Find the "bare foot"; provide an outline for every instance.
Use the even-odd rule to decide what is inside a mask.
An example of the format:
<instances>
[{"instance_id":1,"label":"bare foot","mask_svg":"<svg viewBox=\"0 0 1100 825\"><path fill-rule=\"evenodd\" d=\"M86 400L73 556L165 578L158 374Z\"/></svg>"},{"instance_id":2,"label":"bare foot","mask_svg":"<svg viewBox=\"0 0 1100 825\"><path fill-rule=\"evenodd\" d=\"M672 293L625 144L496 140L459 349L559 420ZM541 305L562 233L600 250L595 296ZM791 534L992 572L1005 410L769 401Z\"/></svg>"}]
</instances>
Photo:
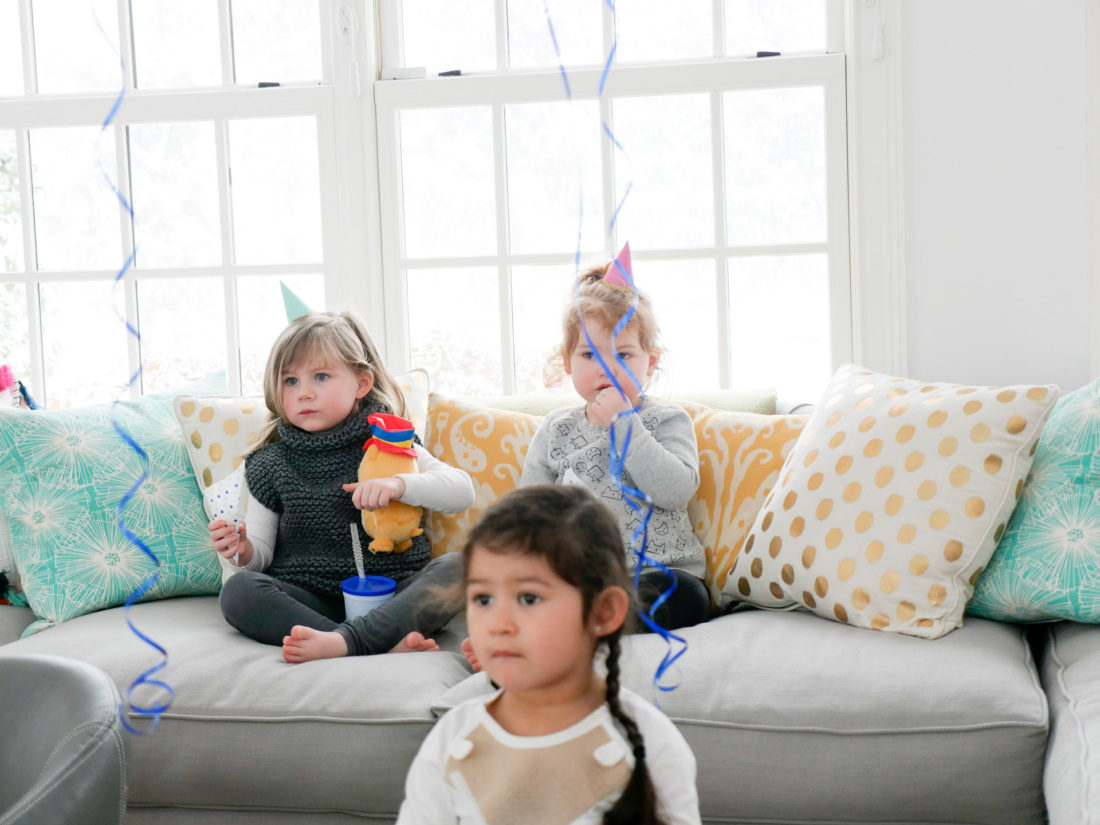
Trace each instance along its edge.
<instances>
[{"instance_id":1,"label":"bare foot","mask_svg":"<svg viewBox=\"0 0 1100 825\"><path fill-rule=\"evenodd\" d=\"M479 672L483 669L478 660L476 655L473 650L471 641L468 637L461 642L461 649L475 672Z\"/></svg>"},{"instance_id":2,"label":"bare foot","mask_svg":"<svg viewBox=\"0 0 1100 825\"><path fill-rule=\"evenodd\" d=\"M437 643L434 639L424 637L423 634L416 631L412 631L405 636L395 647L391 649L390 653L415 652L431 652L438 651L439 647Z\"/></svg>"},{"instance_id":3,"label":"bare foot","mask_svg":"<svg viewBox=\"0 0 1100 825\"><path fill-rule=\"evenodd\" d=\"M296 663L327 658L343 657L348 655L347 643L341 635L334 631L326 632L303 626L297 625L292 628L290 635L283 637L283 658L290 663Z\"/></svg>"}]
</instances>

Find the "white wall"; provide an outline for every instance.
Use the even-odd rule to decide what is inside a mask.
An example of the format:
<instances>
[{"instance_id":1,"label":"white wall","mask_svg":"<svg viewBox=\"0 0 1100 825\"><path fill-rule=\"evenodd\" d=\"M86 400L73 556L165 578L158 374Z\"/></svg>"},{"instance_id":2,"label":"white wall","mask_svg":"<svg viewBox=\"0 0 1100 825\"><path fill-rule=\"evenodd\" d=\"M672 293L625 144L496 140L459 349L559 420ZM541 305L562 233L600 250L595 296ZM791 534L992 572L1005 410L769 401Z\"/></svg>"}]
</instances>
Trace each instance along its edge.
<instances>
[{"instance_id":1,"label":"white wall","mask_svg":"<svg viewBox=\"0 0 1100 825\"><path fill-rule=\"evenodd\" d=\"M909 376L926 380L984 384L1055 383L1068 391L1089 382L1092 364L1090 323L1094 298L1096 231L1089 209L1086 127L1094 52L1100 33L1086 38L1086 24L1096 22L1081 0L902 0L902 118Z\"/></svg>"}]
</instances>

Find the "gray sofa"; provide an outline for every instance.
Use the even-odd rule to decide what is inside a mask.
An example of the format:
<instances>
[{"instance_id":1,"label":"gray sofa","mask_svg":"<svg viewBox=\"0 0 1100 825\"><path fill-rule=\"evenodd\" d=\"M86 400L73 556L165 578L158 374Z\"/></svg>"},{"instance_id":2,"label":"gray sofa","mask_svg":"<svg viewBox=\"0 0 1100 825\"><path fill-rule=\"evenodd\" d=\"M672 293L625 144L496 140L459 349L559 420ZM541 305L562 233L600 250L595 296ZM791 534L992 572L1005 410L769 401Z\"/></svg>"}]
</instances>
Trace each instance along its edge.
<instances>
[{"instance_id":1,"label":"gray sofa","mask_svg":"<svg viewBox=\"0 0 1100 825\"><path fill-rule=\"evenodd\" d=\"M1100 756L1100 629L1069 624L1029 628L969 617L963 627L933 641L841 625L804 612L745 609L681 632L690 646L670 680L679 685L670 692L655 692L651 680L666 646L652 635L628 638L624 650L624 684L655 699L680 728L696 754L703 821L763 825L874 823L901 825L1038 825L1100 824ZM405 771L427 731L446 708L487 686L483 675L472 674L458 648L464 630L459 617L440 635L442 653L386 655L287 665L277 649L245 639L224 622L214 596L174 597L134 606L131 621L169 650L167 667L156 675L174 689L173 702L154 730L129 742L127 823L392 823L403 795ZM33 617L27 608L0 606L0 660L16 653L46 653L81 659L107 672L124 695L135 678L159 659L129 631L121 607L88 614L23 639L17 638ZM136 693L138 705L163 698Z\"/></svg>"}]
</instances>

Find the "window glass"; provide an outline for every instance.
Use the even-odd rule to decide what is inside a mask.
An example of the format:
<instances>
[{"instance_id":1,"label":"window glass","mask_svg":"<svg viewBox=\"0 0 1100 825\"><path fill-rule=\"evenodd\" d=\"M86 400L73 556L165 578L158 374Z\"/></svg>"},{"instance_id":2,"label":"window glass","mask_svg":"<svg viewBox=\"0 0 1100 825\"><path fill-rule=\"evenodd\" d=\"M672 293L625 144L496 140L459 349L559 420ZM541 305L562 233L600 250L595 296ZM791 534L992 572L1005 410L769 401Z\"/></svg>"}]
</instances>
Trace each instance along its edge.
<instances>
[{"instance_id":1,"label":"window glass","mask_svg":"<svg viewBox=\"0 0 1100 825\"><path fill-rule=\"evenodd\" d=\"M665 350L650 393L669 396L682 391L718 387L720 382L718 351L718 313L715 307L715 263L713 259L663 261L635 260L633 266L636 284L651 300L660 332L659 341Z\"/></svg>"},{"instance_id":2,"label":"window glass","mask_svg":"<svg viewBox=\"0 0 1100 825\"><path fill-rule=\"evenodd\" d=\"M325 310L323 277L319 273L277 276L240 276L236 282L239 308L240 361L243 394L249 396L263 396L263 373L272 346L278 335L288 324L281 285L284 284L312 310Z\"/></svg>"},{"instance_id":3,"label":"window glass","mask_svg":"<svg viewBox=\"0 0 1100 825\"><path fill-rule=\"evenodd\" d=\"M612 104L613 132L623 150L614 152L616 203L622 204L617 221L617 237L629 240L633 249L709 246L714 244L714 179L711 151L710 100L705 94L616 99Z\"/></svg>"},{"instance_id":4,"label":"window glass","mask_svg":"<svg viewBox=\"0 0 1100 825\"><path fill-rule=\"evenodd\" d=\"M51 407L73 407L109 402L121 397L131 375L127 352L129 334L123 322L123 288L111 281L104 280L91 282L44 283L39 288L42 311L42 333L45 370L45 401L35 399Z\"/></svg>"},{"instance_id":5,"label":"window glass","mask_svg":"<svg viewBox=\"0 0 1100 825\"><path fill-rule=\"evenodd\" d=\"M759 51L778 51L782 53L803 52L825 52L827 44L827 3L820 0L724 0L726 54L732 56L754 55Z\"/></svg>"},{"instance_id":6,"label":"window glass","mask_svg":"<svg viewBox=\"0 0 1100 825\"><path fill-rule=\"evenodd\" d=\"M320 44L320 13L317 0L231 0L236 83L246 85L267 82L289 83L320 80L322 76Z\"/></svg>"},{"instance_id":7,"label":"window glass","mask_svg":"<svg viewBox=\"0 0 1100 825\"><path fill-rule=\"evenodd\" d=\"M32 0L38 92L42 94L60 94L78 92L118 92L123 86L118 38L118 14L116 0L90 0L77 4L67 0ZM6 5L18 5L9 1Z\"/></svg>"},{"instance_id":8,"label":"window glass","mask_svg":"<svg viewBox=\"0 0 1100 825\"><path fill-rule=\"evenodd\" d=\"M491 110L487 107L410 110L401 113L400 125L406 256L411 257L461 256L493 253L496 248L495 192Z\"/></svg>"},{"instance_id":9,"label":"window glass","mask_svg":"<svg viewBox=\"0 0 1100 825\"><path fill-rule=\"evenodd\" d=\"M697 59L713 56L713 0L676 0L675 13L671 13L667 0L631 0L631 2L614 4L617 35L615 61L624 63L645 61L649 62L680 59Z\"/></svg>"},{"instance_id":10,"label":"window glass","mask_svg":"<svg viewBox=\"0 0 1100 825\"><path fill-rule=\"evenodd\" d=\"M221 85L220 53L217 0L158 0L154 2L131 2L137 86L142 89L211 86Z\"/></svg>"},{"instance_id":11,"label":"window glass","mask_svg":"<svg viewBox=\"0 0 1100 825\"><path fill-rule=\"evenodd\" d=\"M824 115L824 94L821 86L732 92L723 95L726 190L727 240L732 245L821 242L827 239L827 214Z\"/></svg>"},{"instance_id":12,"label":"window glass","mask_svg":"<svg viewBox=\"0 0 1100 825\"><path fill-rule=\"evenodd\" d=\"M216 266L221 261L219 212L214 128L212 122L193 123L137 124L129 127L137 263L142 267Z\"/></svg>"},{"instance_id":13,"label":"window glass","mask_svg":"<svg viewBox=\"0 0 1100 825\"><path fill-rule=\"evenodd\" d=\"M27 316L26 289L23 284L9 283L0 283L0 324L4 330L0 338L0 364L9 363L15 376L29 386L32 378L30 372L30 361L29 328Z\"/></svg>"},{"instance_id":14,"label":"window glass","mask_svg":"<svg viewBox=\"0 0 1100 825\"><path fill-rule=\"evenodd\" d=\"M114 155L113 129L102 133L98 127L37 129L30 134L30 150L36 239L39 268L45 270L77 270L98 269L117 270L123 263L118 200L104 176L116 182Z\"/></svg>"},{"instance_id":15,"label":"window glass","mask_svg":"<svg viewBox=\"0 0 1100 825\"><path fill-rule=\"evenodd\" d=\"M144 393L164 393L181 390L201 380L206 385L213 380L215 387L219 378L225 391L229 390L225 378L225 366L227 362L223 281L219 278L170 278L142 281L137 284L139 315L141 326L142 388Z\"/></svg>"},{"instance_id":16,"label":"window glass","mask_svg":"<svg viewBox=\"0 0 1100 825\"><path fill-rule=\"evenodd\" d=\"M229 136L233 210L233 227L236 245L236 264L257 264L319 261L321 256L320 187L316 125L313 118L274 118L232 121L229 126Z\"/></svg>"},{"instance_id":17,"label":"window glass","mask_svg":"<svg viewBox=\"0 0 1100 825\"><path fill-rule=\"evenodd\" d=\"M404 57L404 65L410 67L425 67L430 74L458 69L465 73L497 69L495 38L494 0L404 0L401 4Z\"/></svg>"},{"instance_id":18,"label":"window glass","mask_svg":"<svg viewBox=\"0 0 1100 825\"><path fill-rule=\"evenodd\" d=\"M780 397L794 401L814 401L831 369L828 271L827 256L811 254L733 259L729 264L729 311L733 388L776 386Z\"/></svg>"},{"instance_id":19,"label":"window glass","mask_svg":"<svg viewBox=\"0 0 1100 825\"><path fill-rule=\"evenodd\" d=\"M409 271L407 275L408 308L412 366L426 369L431 377L433 387L446 394L496 395L503 392L497 271L488 267Z\"/></svg>"},{"instance_id":20,"label":"window glass","mask_svg":"<svg viewBox=\"0 0 1100 825\"><path fill-rule=\"evenodd\" d=\"M516 389L516 393L538 393L549 392L573 395L574 391L568 377L563 375L560 383L551 387L546 386L545 380L547 364L553 359L555 374L560 361L559 353L563 339L562 328L562 316L573 301L573 267L571 263L563 266L517 266L512 268L511 279Z\"/></svg>"},{"instance_id":21,"label":"window glass","mask_svg":"<svg viewBox=\"0 0 1100 825\"><path fill-rule=\"evenodd\" d=\"M0 97L22 95L24 91L20 29L19 4L14 2L0 3Z\"/></svg>"},{"instance_id":22,"label":"window glass","mask_svg":"<svg viewBox=\"0 0 1100 825\"><path fill-rule=\"evenodd\" d=\"M24 256L20 207L19 174L16 152L15 135L12 131L0 131L0 272L16 272L24 269Z\"/></svg>"},{"instance_id":23,"label":"window glass","mask_svg":"<svg viewBox=\"0 0 1100 825\"><path fill-rule=\"evenodd\" d=\"M507 106L505 110L511 252L517 253L540 253L575 249L583 212L583 237L590 245L602 243L602 208L599 110L596 102L561 102Z\"/></svg>"},{"instance_id":24,"label":"window glass","mask_svg":"<svg viewBox=\"0 0 1100 825\"><path fill-rule=\"evenodd\" d=\"M602 37L602 3L595 3L590 0L548 0L545 9L542 3L529 0L508 0L507 12L508 18L509 63L512 68L551 68L562 65L569 69L577 66L602 64L605 59ZM553 38L546 12L548 8L553 28ZM555 39L560 58L555 50Z\"/></svg>"}]
</instances>

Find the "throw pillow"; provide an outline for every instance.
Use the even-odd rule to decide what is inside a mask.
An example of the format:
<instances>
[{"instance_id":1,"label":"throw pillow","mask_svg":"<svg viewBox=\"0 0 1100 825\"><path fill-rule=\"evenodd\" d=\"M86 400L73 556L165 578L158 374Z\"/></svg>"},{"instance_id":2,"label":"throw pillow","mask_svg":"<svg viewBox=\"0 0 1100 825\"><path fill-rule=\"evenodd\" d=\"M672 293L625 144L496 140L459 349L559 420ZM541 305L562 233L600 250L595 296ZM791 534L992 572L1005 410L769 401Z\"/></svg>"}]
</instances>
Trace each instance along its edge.
<instances>
[{"instance_id":1,"label":"throw pillow","mask_svg":"<svg viewBox=\"0 0 1100 825\"><path fill-rule=\"evenodd\" d=\"M26 631L31 633L97 609L121 605L156 569L152 561L118 529L116 507L143 473L140 457L122 442L114 428L115 421L148 453L148 478L125 507L122 517L127 527L145 542L161 563L158 581L142 600L219 592L220 578L216 554L212 553L199 493L189 466L182 437L167 399L150 396L139 401L72 410L0 412L0 508L6 516L25 597L38 620Z\"/></svg>"},{"instance_id":2,"label":"throw pillow","mask_svg":"<svg viewBox=\"0 0 1100 825\"><path fill-rule=\"evenodd\" d=\"M1090 623L1100 622L1100 378L1058 400L1045 426L1018 505L985 572L980 577L967 612L1004 621L1049 621L1062 619Z\"/></svg>"},{"instance_id":3,"label":"throw pillow","mask_svg":"<svg viewBox=\"0 0 1100 825\"><path fill-rule=\"evenodd\" d=\"M775 485L782 467L808 420L808 416L781 416L719 411L683 404L693 419L699 452L700 486L688 506L688 512L695 532L707 553L707 582L714 603L721 607L740 595L731 586L730 574L755 518L767 495Z\"/></svg>"},{"instance_id":4,"label":"throw pillow","mask_svg":"<svg viewBox=\"0 0 1100 825\"><path fill-rule=\"evenodd\" d=\"M836 373L755 521L730 576L741 599L766 608L804 606L822 616L862 627L936 638L959 626L976 579L994 551L1020 494L1042 428L1058 394L1055 386L976 387L922 382L878 374L849 365Z\"/></svg>"},{"instance_id":5,"label":"throw pillow","mask_svg":"<svg viewBox=\"0 0 1100 825\"><path fill-rule=\"evenodd\" d=\"M428 411L427 449L438 459L468 472L473 481L475 492L474 505L457 515L429 511L425 530L432 543L434 556L461 550L467 533L491 503L518 484L526 451L541 419L537 416L519 412L513 412L473 405L431 392Z\"/></svg>"}]
</instances>

